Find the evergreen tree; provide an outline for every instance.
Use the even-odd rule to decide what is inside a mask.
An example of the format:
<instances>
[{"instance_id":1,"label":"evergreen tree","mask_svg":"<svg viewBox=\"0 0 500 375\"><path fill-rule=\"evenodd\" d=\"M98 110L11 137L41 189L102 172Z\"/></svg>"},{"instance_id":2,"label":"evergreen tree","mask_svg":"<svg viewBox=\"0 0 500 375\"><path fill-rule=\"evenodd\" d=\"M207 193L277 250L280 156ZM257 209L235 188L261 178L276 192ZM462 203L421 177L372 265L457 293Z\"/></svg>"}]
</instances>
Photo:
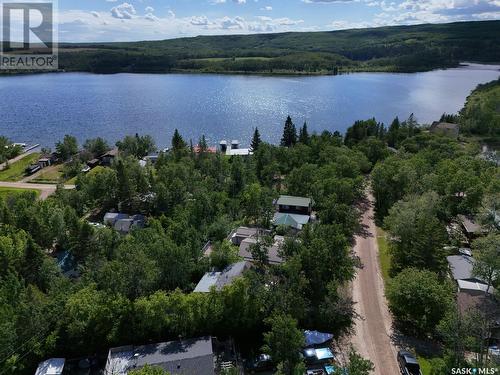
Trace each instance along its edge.
<instances>
[{"instance_id":1,"label":"evergreen tree","mask_svg":"<svg viewBox=\"0 0 500 375\"><path fill-rule=\"evenodd\" d=\"M290 147L296 144L297 142L297 135L295 125L294 125L290 116L288 116L286 121L285 123L283 135L281 142L281 146L286 147Z\"/></svg>"},{"instance_id":2,"label":"evergreen tree","mask_svg":"<svg viewBox=\"0 0 500 375\"><path fill-rule=\"evenodd\" d=\"M391 124L387 133L387 138L388 146L391 147L395 147L397 143L400 127L401 125L398 117L396 117Z\"/></svg>"},{"instance_id":3,"label":"evergreen tree","mask_svg":"<svg viewBox=\"0 0 500 375\"><path fill-rule=\"evenodd\" d=\"M258 148L262 141L261 140L260 134L257 127L256 126L254 133L251 144L251 149L253 152L257 151Z\"/></svg>"},{"instance_id":4,"label":"evergreen tree","mask_svg":"<svg viewBox=\"0 0 500 375\"><path fill-rule=\"evenodd\" d=\"M299 140L298 138L299 143L301 143L307 145L309 142L309 135L306 122L304 122L304 124L302 128L300 129L299 134Z\"/></svg>"},{"instance_id":5,"label":"evergreen tree","mask_svg":"<svg viewBox=\"0 0 500 375\"><path fill-rule=\"evenodd\" d=\"M175 129L174 134L172 140L172 149L175 151L179 151L185 148L186 147L186 143L182 137L177 129Z\"/></svg>"},{"instance_id":6,"label":"evergreen tree","mask_svg":"<svg viewBox=\"0 0 500 375\"><path fill-rule=\"evenodd\" d=\"M199 141L199 145L198 143L200 153L204 153L207 152L208 148L208 147L205 135L202 135L202 136Z\"/></svg>"}]
</instances>

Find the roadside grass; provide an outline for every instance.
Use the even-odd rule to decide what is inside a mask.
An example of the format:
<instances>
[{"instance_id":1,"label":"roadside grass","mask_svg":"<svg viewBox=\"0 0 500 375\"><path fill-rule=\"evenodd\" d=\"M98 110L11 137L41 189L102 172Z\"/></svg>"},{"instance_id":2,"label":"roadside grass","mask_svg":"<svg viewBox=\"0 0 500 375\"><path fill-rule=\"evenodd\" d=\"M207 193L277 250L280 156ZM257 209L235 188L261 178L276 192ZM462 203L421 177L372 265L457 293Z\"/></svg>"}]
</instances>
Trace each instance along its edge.
<instances>
[{"instance_id":1,"label":"roadside grass","mask_svg":"<svg viewBox=\"0 0 500 375\"><path fill-rule=\"evenodd\" d=\"M391 259L387 237L386 233L382 228L377 227L377 241L379 249L379 259L381 270L385 285L389 282L391 278L389 274Z\"/></svg>"},{"instance_id":2,"label":"roadside grass","mask_svg":"<svg viewBox=\"0 0 500 375\"><path fill-rule=\"evenodd\" d=\"M3 169L5 170L0 171L0 181L8 181L13 182L21 180L25 174L25 169L31 164L37 161L40 156L40 153L33 153L25 156L25 157L10 165L8 169Z\"/></svg>"},{"instance_id":3,"label":"roadside grass","mask_svg":"<svg viewBox=\"0 0 500 375\"><path fill-rule=\"evenodd\" d=\"M420 365L422 373L422 375L430 375L432 370L432 366L430 362L431 358L427 358L419 355L418 354L417 359Z\"/></svg>"},{"instance_id":4,"label":"roadside grass","mask_svg":"<svg viewBox=\"0 0 500 375\"><path fill-rule=\"evenodd\" d=\"M8 197L8 196L12 196L20 194L26 192L31 192L35 193L37 197L40 195L40 191L35 189L30 189L12 188L0 187L0 199L4 199Z\"/></svg>"}]
</instances>

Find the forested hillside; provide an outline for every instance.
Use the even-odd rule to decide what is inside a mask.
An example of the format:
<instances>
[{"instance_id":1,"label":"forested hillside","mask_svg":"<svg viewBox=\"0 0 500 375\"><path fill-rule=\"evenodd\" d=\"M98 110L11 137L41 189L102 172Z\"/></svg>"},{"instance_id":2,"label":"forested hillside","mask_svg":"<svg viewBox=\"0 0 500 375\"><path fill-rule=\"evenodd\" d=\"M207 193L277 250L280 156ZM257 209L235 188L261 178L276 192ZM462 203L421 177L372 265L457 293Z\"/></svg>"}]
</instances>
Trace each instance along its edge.
<instances>
[{"instance_id":1,"label":"forested hillside","mask_svg":"<svg viewBox=\"0 0 500 375\"><path fill-rule=\"evenodd\" d=\"M460 119L461 131L466 133L491 137L500 137L500 79L483 85L479 85L468 98L465 106L460 113Z\"/></svg>"},{"instance_id":2,"label":"forested hillside","mask_svg":"<svg viewBox=\"0 0 500 375\"><path fill-rule=\"evenodd\" d=\"M108 43L77 45L62 45L60 51L60 67L68 71L86 71L103 73L122 72L169 72L182 71L215 72L333 74L344 71L387 71L404 72L423 71L435 68L456 66L460 61L500 62L500 21L483 21L433 25L429 24L421 25L345 30L340 31L218 36L204 36L158 41L123 43Z\"/></svg>"}]
</instances>

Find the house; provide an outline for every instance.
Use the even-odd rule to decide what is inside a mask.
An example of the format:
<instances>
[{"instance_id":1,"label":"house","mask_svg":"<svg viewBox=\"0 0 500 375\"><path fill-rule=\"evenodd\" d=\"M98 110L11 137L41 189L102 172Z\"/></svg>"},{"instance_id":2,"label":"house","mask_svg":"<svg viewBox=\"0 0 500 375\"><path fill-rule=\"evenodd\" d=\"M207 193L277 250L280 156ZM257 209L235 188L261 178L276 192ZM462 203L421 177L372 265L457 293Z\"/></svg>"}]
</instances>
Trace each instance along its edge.
<instances>
[{"instance_id":1,"label":"house","mask_svg":"<svg viewBox=\"0 0 500 375\"><path fill-rule=\"evenodd\" d=\"M228 146L228 142L224 140L220 142L220 148L221 152L226 154L228 156L248 156L253 154L252 150L248 148L240 148L240 144L238 140L232 140L229 147Z\"/></svg>"},{"instance_id":2,"label":"house","mask_svg":"<svg viewBox=\"0 0 500 375\"><path fill-rule=\"evenodd\" d=\"M278 226L287 226L299 231L303 228L303 226L310 222L312 211L312 199L303 197L299 197L283 195L275 202L277 212L275 214L273 218L273 225Z\"/></svg>"},{"instance_id":3,"label":"house","mask_svg":"<svg viewBox=\"0 0 500 375\"><path fill-rule=\"evenodd\" d=\"M472 239L479 235L485 233L485 230L480 224L476 223L472 217L463 215L458 215L457 217L462 227L464 232L468 239Z\"/></svg>"},{"instance_id":4,"label":"house","mask_svg":"<svg viewBox=\"0 0 500 375\"><path fill-rule=\"evenodd\" d=\"M273 225L278 226L283 226L290 227L298 231L302 230L303 226L310 222L310 216L306 215L302 215L283 213L278 212L274 214L273 221Z\"/></svg>"},{"instance_id":5,"label":"house","mask_svg":"<svg viewBox=\"0 0 500 375\"><path fill-rule=\"evenodd\" d=\"M107 152L99 157L100 161L103 166L111 166L111 165L118 155L119 154L119 150L116 148Z\"/></svg>"},{"instance_id":6,"label":"house","mask_svg":"<svg viewBox=\"0 0 500 375\"><path fill-rule=\"evenodd\" d=\"M495 289L490 286L488 290L488 285L481 282L465 280L457 280L458 287L458 291L463 293L467 293L471 295L483 295L487 293L491 294L495 294Z\"/></svg>"},{"instance_id":7,"label":"house","mask_svg":"<svg viewBox=\"0 0 500 375\"><path fill-rule=\"evenodd\" d=\"M91 169L95 168L96 167L100 164L100 160L96 158L94 159L93 159L87 162L87 166Z\"/></svg>"},{"instance_id":8,"label":"house","mask_svg":"<svg viewBox=\"0 0 500 375\"><path fill-rule=\"evenodd\" d=\"M43 157L39 159L37 163L42 169L47 167L53 164L50 158L48 157Z\"/></svg>"},{"instance_id":9,"label":"house","mask_svg":"<svg viewBox=\"0 0 500 375\"><path fill-rule=\"evenodd\" d=\"M275 202L276 208L279 213L285 213L301 215L306 215L310 216L312 212L312 199L303 197L290 196L286 195L281 195L277 201Z\"/></svg>"},{"instance_id":10,"label":"house","mask_svg":"<svg viewBox=\"0 0 500 375\"><path fill-rule=\"evenodd\" d=\"M193 292L208 293L213 286L218 291L222 290L226 285L230 285L233 280L243 275L244 271L248 269L248 262L242 261L229 266L221 272L210 272L206 273L197 285Z\"/></svg>"},{"instance_id":11,"label":"house","mask_svg":"<svg viewBox=\"0 0 500 375\"><path fill-rule=\"evenodd\" d=\"M63 358L52 358L47 360L40 363L39 364L35 373L35 375L62 375L64 370L65 363L65 359Z\"/></svg>"},{"instance_id":12,"label":"house","mask_svg":"<svg viewBox=\"0 0 500 375\"><path fill-rule=\"evenodd\" d=\"M126 346L109 349L104 375L126 375L132 370L139 369L147 365L159 367L169 372L173 375L184 375L188 374L207 375L215 375L215 362L216 358L214 354L212 337L204 337L194 339L180 340L140 346Z\"/></svg>"},{"instance_id":13,"label":"house","mask_svg":"<svg viewBox=\"0 0 500 375\"><path fill-rule=\"evenodd\" d=\"M137 214L130 217L125 218L121 218L115 221L114 225L113 223L113 228L117 231L123 234L127 234L128 233L134 228L143 228L145 224L145 217L142 215Z\"/></svg>"},{"instance_id":14,"label":"house","mask_svg":"<svg viewBox=\"0 0 500 375\"><path fill-rule=\"evenodd\" d=\"M213 146L212 146L205 148L205 152L208 153L214 154L217 152L217 148ZM199 146L201 145L196 145L193 147L193 151L195 154L199 154L202 153L202 148Z\"/></svg>"},{"instance_id":15,"label":"house","mask_svg":"<svg viewBox=\"0 0 500 375\"><path fill-rule=\"evenodd\" d=\"M458 138L459 132L459 125L457 124L444 122L440 122L434 121L430 128L430 132L434 134L446 136L454 139Z\"/></svg>"},{"instance_id":16,"label":"house","mask_svg":"<svg viewBox=\"0 0 500 375\"><path fill-rule=\"evenodd\" d=\"M273 245L267 249L267 256L269 264L282 264L284 261L280 254L282 245L284 241L284 237L280 236L275 236ZM254 262L255 260L252 253L252 245L257 244L260 240L254 237L250 237L243 240L240 245L238 255L246 261L250 262Z\"/></svg>"},{"instance_id":17,"label":"house","mask_svg":"<svg viewBox=\"0 0 500 375\"><path fill-rule=\"evenodd\" d=\"M483 281L473 275L473 267L475 261L473 257L462 255L455 255L451 256L448 256L447 259L452 276L455 281L464 280L474 282L484 283Z\"/></svg>"},{"instance_id":18,"label":"house","mask_svg":"<svg viewBox=\"0 0 500 375\"><path fill-rule=\"evenodd\" d=\"M246 227L242 226L232 231L227 238L230 242L237 246L239 246L244 239L252 237L257 237L271 233L269 231L261 228L250 227Z\"/></svg>"},{"instance_id":19,"label":"house","mask_svg":"<svg viewBox=\"0 0 500 375\"><path fill-rule=\"evenodd\" d=\"M119 213L107 212L104 217L103 222L105 225L114 226L117 221L123 219L128 219L129 217L129 215L121 213Z\"/></svg>"}]
</instances>

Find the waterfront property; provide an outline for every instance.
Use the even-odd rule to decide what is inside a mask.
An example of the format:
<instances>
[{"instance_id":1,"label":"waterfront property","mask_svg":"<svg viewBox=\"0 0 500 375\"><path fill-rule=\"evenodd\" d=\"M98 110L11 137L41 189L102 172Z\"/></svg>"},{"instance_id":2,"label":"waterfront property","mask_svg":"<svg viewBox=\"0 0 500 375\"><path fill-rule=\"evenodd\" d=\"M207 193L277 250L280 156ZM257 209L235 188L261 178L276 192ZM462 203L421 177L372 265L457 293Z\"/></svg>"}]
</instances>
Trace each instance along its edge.
<instances>
[{"instance_id":1,"label":"waterfront property","mask_svg":"<svg viewBox=\"0 0 500 375\"><path fill-rule=\"evenodd\" d=\"M299 197L283 195L275 202L277 212L275 214L273 218L273 225L289 227L297 231L301 230L303 226L310 222L312 213L312 199L304 197Z\"/></svg>"}]
</instances>

